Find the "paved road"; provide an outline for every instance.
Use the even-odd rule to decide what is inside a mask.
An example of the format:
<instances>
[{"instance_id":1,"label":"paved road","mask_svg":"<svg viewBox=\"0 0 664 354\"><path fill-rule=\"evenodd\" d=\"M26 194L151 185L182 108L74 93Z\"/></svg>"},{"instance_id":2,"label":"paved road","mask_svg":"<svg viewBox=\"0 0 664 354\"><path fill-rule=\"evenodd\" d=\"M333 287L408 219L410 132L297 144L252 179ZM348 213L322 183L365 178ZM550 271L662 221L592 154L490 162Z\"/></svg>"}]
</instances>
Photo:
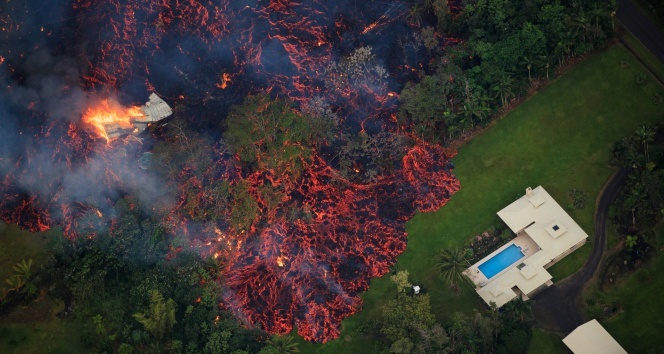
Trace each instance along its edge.
<instances>
[{"instance_id":1,"label":"paved road","mask_svg":"<svg viewBox=\"0 0 664 354\"><path fill-rule=\"evenodd\" d=\"M629 0L619 0L618 2L617 17L629 31L633 33L663 64L664 62L664 36L654 24Z\"/></svg>"},{"instance_id":2,"label":"paved road","mask_svg":"<svg viewBox=\"0 0 664 354\"><path fill-rule=\"evenodd\" d=\"M542 327L548 330L561 333L567 335L584 321L581 311L580 296L585 285L592 277L598 268L605 248L607 235L607 218L609 208L617 196L627 179L627 169L621 169L609 179L604 188L600 197L595 214L595 238L592 251L589 258L580 270L566 279L546 289L532 299L532 308L535 317Z\"/></svg>"}]
</instances>

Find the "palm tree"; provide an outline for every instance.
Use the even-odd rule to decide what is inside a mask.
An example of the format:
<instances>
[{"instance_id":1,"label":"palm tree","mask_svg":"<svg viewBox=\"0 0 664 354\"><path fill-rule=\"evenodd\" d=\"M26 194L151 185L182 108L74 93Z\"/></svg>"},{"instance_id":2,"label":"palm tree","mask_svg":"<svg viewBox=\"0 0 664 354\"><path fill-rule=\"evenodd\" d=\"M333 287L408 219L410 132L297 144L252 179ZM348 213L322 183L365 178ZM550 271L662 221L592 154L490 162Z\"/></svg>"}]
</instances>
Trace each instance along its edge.
<instances>
[{"instance_id":1,"label":"palm tree","mask_svg":"<svg viewBox=\"0 0 664 354\"><path fill-rule=\"evenodd\" d=\"M489 112L489 108L485 106L480 105L471 100L468 100L462 104L460 113L463 118L462 122L466 120L467 124L462 124L463 129L474 126L476 122L475 117L481 121L487 116Z\"/></svg>"},{"instance_id":2,"label":"palm tree","mask_svg":"<svg viewBox=\"0 0 664 354\"><path fill-rule=\"evenodd\" d=\"M417 27L421 26L422 18L422 10L419 4L414 4L410 9L408 13L408 19L409 23Z\"/></svg>"},{"instance_id":3,"label":"palm tree","mask_svg":"<svg viewBox=\"0 0 664 354\"><path fill-rule=\"evenodd\" d=\"M571 33L567 33L562 35L559 41L553 51L558 55L559 61L560 66L564 65L566 60L572 53L571 48L575 41Z\"/></svg>"},{"instance_id":4,"label":"palm tree","mask_svg":"<svg viewBox=\"0 0 664 354\"><path fill-rule=\"evenodd\" d=\"M6 283L9 287L4 289L2 296L0 300L4 299L7 295L8 294L13 291L18 292L22 289L25 284L25 282L23 278L17 274L15 274L5 279L5 285Z\"/></svg>"},{"instance_id":5,"label":"palm tree","mask_svg":"<svg viewBox=\"0 0 664 354\"><path fill-rule=\"evenodd\" d=\"M298 343L293 343L293 338L289 335L280 336L278 335L274 335L266 341L269 347L275 349L277 353L282 354L299 353Z\"/></svg>"},{"instance_id":6,"label":"palm tree","mask_svg":"<svg viewBox=\"0 0 664 354\"><path fill-rule=\"evenodd\" d=\"M606 5L602 5L599 3L595 3L593 4L592 4L589 10L591 19L594 19L595 24L594 29L594 35L597 36L600 34L601 29L599 23L600 19L606 15L607 11L607 7Z\"/></svg>"},{"instance_id":7,"label":"palm tree","mask_svg":"<svg viewBox=\"0 0 664 354\"><path fill-rule=\"evenodd\" d=\"M519 297L511 301L504 305L503 309L507 315L513 319L517 319L522 323L526 317L530 317L532 315L532 311L531 306L529 302L525 301L520 297Z\"/></svg>"},{"instance_id":8,"label":"palm tree","mask_svg":"<svg viewBox=\"0 0 664 354\"><path fill-rule=\"evenodd\" d=\"M166 333L172 329L176 322L176 309L177 305L173 299L166 300L159 291L155 290L149 291L150 297L150 303L149 310L146 312L133 314L133 316L138 322L142 324L147 331L159 340L163 338L165 333Z\"/></svg>"},{"instance_id":9,"label":"palm tree","mask_svg":"<svg viewBox=\"0 0 664 354\"><path fill-rule=\"evenodd\" d=\"M449 138L448 138L450 142L454 136L455 138L460 131L461 130L457 122L458 115L454 111L450 110L446 110L443 114L443 117Z\"/></svg>"},{"instance_id":10,"label":"palm tree","mask_svg":"<svg viewBox=\"0 0 664 354\"><path fill-rule=\"evenodd\" d=\"M531 74L531 70L533 66L534 61L524 56L522 59L521 65L525 66L527 69L528 73L529 81L532 82Z\"/></svg>"},{"instance_id":11,"label":"palm tree","mask_svg":"<svg viewBox=\"0 0 664 354\"><path fill-rule=\"evenodd\" d=\"M588 19L583 11L576 16L572 19L576 34L581 34L582 42L586 42L586 36L592 27Z\"/></svg>"},{"instance_id":12,"label":"palm tree","mask_svg":"<svg viewBox=\"0 0 664 354\"><path fill-rule=\"evenodd\" d=\"M512 86L514 81L509 75L503 74L496 83L492 86L492 90L496 93L496 97L500 97L503 106L507 106L508 102L509 102L509 98L514 97L514 94L512 90Z\"/></svg>"},{"instance_id":13,"label":"palm tree","mask_svg":"<svg viewBox=\"0 0 664 354\"><path fill-rule=\"evenodd\" d=\"M550 55L540 55L537 62L538 62L538 65L545 68L546 70L546 78L547 82L549 80L549 76L550 62L551 58Z\"/></svg>"},{"instance_id":14,"label":"palm tree","mask_svg":"<svg viewBox=\"0 0 664 354\"><path fill-rule=\"evenodd\" d=\"M443 249L439 251L435 258L437 268L440 273L441 278L448 282L451 288L457 293L459 289L458 282L468 281L463 274L463 272L467 266L467 261L464 257L464 251L460 248L453 248L449 249Z\"/></svg>"},{"instance_id":15,"label":"palm tree","mask_svg":"<svg viewBox=\"0 0 664 354\"><path fill-rule=\"evenodd\" d=\"M646 165L649 161L649 154L648 143L653 141L654 137L654 133L650 127L642 126L636 131L636 134L639 139L644 147L644 152L646 160Z\"/></svg>"},{"instance_id":16,"label":"palm tree","mask_svg":"<svg viewBox=\"0 0 664 354\"><path fill-rule=\"evenodd\" d=\"M13 268L13 271L14 269L16 275L21 277L25 280L29 279L31 275L31 269L33 262L32 258L27 261L24 258L22 261L16 264Z\"/></svg>"},{"instance_id":17,"label":"palm tree","mask_svg":"<svg viewBox=\"0 0 664 354\"><path fill-rule=\"evenodd\" d=\"M632 217L632 222L634 228L636 225L635 210L639 207L646 196L644 192L641 189L639 185L634 186L627 195L625 202L625 208L631 209Z\"/></svg>"},{"instance_id":18,"label":"palm tree","mask_svg":"<svg viewBox=\"0 0 664 354\"><path fill-rule=\"evenodd\" d=\"M31 269L33 262L32 258L27 261L24 259L12 267L15 273L6 279L5 278L5 282L9 287L4 289L1 297L0 295L0 300L4 299L11 291L19 292L27 283L32 274Z\"/></svg>"},{"instance_id":19,"label":"palm tree","mask_svg":"<svg viewBox=\"0 0 664 354\"><path fill-rule=\"evenodd\" d=\"M630 252L637 243L638 237L633 235L628 235L626 238L626 245L629 251L630 249Z\"/></svg>"}]
</instances>

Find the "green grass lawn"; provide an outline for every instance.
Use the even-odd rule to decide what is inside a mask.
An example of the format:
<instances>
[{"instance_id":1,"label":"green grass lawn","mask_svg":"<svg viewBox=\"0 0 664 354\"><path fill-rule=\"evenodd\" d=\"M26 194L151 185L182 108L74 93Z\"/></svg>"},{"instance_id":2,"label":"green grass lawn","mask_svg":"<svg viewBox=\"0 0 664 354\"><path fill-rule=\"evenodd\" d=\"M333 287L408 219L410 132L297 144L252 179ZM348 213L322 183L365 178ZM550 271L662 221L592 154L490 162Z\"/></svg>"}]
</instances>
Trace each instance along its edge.
<instances>
[{"instance_id":1,"label":"green grass lawn","mask_svg":"<svg viewBox=\"0 0 664 354\"><path fill-rule=\"evenodd\" d=\"M628 352L633 353L660 352L664 351L664 339L661 335L661 330L664 326L664 305L661 300L661 296L664 292L664 275L662 271L664 267L664 255L662 249L664 245L664 222L656 228L657 236L656 255L650 263L631 275L620 284L600 294L595 293L595 297L601 297L604 303L618 304L620 313L601 323Z\"/></svg>"},{"instance_id":2,"label":"green grass lawn","mask_svg":"<svg viewBox=\"0 0 664 354\"><path fill-rule=\"evenodd\" d=\"M62 321L55 314L65 306L61 301L52 299L46 295L42 295L28 306L17 308L11 313L0 318L0 353L32 354L43 353L55 354L60 353L83 353L87 352L79 340L83 327L78 321Z\"/></svg>"},{"instance_id":3,"label":"green grass lawn","mask_svg":"<svg viewBox=\"0 0 664 354\"><path fill-rule=\"evenodd\" d=\"M80 326L69 321L65 322L55 316L65 305L60 301L52 299L47 294L40 294L36 300L26 306L16 308L11 312L0 317L0 353L61 353L86 352L79 343ZM47 256L47 243L53 237L61 237L61 231L55 230L42 233L33 233L20 229L16 226L0 223L0 283L4 285L4 280L13 273L12 266L24 259L33 259L32 271L37 271Z\"/></svg>"},{"instance_id":4,"label":"green grass lawn","mask_svg":"<svg viewBox=\"0 0 664 354\"><path fill-rule=\"evenodd\" d=\"M619 289L607 292L606 297L608 301L616 301L620 306L622 312L603 323L607 329L614 337L628 352L643 353L656 349L658 353L664 350L664 340L661 335L661 330L664 326L664 306L661 299L661 295L664 291L664 277L661 273L664 268L664 258L660 254L647 269L654 278L646 280L640 280L637 275L633 275L622 284Z\"/></svg>"},{"instance_id":5,"label":"green grass lawn","mask_svg":"<svg viewBox=\"0 0 664 354\"><path fill-rule=\"evenodd\" d=\"M554 334L549 333L539 329L533 329L533 336L529 347L527 352L535 354L564 354L568 353L567 347L565 345L562 341L562 338Z\"/></svg>"},{"instance_id":6,"label":"green grass lawn","mask_svg":"<svg viewBox=\"0 0 664 354\"><path fill-rule=\"evenodd\" d=\"M584 190L590 195L585 209L570 211L570 214L591 237L587 244L550 269L555 281L570 275L583 265L592 247L594 204L600 190L614 170L606 165L614 143L635 131L637 127L664 119L664 106L652 104L651 95L662 88L651 78L642 87L635 84L634 77L644 69L624 47L616 46L590 58L573 69L464 146L453 160L456 166L455 172L461 183L461 188L444 207L435 212L417 215L406 225L409 236L407 251L398 258L397 268L410 271L412 282L424 286L431 295L432 308L440 321L456 311L469 312L482 306L480 298L471 289L466 289L458 296L451 294L447 286L438 279L434 269L433 256L442 247L461 245L468 239L498 222L495 213L524 193L526 187L542 185L566 209L568 191L573 188ZM369 319L375 318L386 298L394 296L388 276L372 280L370 290L363 295L364 307L360 313L345 320L342 325L341 338L324 345L301 343L301 352L339 353L365 353L373 347L356 329ZM632 64L624 68L619 64L625 59Z\"/></svg>"},{"instance_id":7,"label":"green grass lawn","mask_svg":"<svg viewBox=\"0 0 664 354\"><path fill-rule=\"evenodd\" d=\"M15 225L8 225L0 222L0 283L4 284L4 280L13 273L12 267L17 263L24 259L33 259L33 270L37 269L46 256L46 247L50 233L32 233L28 231L22 230Z\"/></svg>"}]
</instances>

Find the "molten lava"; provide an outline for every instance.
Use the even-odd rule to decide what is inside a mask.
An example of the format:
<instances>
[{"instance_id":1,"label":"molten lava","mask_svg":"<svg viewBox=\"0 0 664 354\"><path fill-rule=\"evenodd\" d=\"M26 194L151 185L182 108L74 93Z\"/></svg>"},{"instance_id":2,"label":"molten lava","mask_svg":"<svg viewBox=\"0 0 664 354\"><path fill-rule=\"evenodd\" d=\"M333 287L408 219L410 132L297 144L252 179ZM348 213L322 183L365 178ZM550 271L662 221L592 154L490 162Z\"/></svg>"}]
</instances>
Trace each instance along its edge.
<instances>
[{"instance_id":1,"label":"molten lava","mask_svg":"<svg viewBox=\"0 0 664 354\"><path fill-rule=\"evenodd\" d=\"M322 98L339 118L344 134L395 133L398 93L405 81L415 76L427 59L426 49L420 45L418 63L395 57L406 50L397 47L401 35L414 29L402 21L407 11L406 3L339 0L270 1L72 0L59 45L83 63L83 84L88 91L113 90L131 96L157 90L172 98L179 97L179 116L197 128L219 127L230 106L239 103L248 94L266 91L304 104L313 98ZM450 160L455 153L411 139L416 142L389 171L369 182L355 183L341 176L335 152L315 151L295 182L268 169L247 173L217 145L208 148L214 166L200 172L195 161L175 176L180 198L161 222L171 233L185 236L207 256L224 260L226 287L222 303L239 317L272 333L288 333L295 325L306 340L324 342L339 336L340 321L361 309L360 293L367 290L371 278L384 275L406 248L405 222L417 212L440 209L459 188ZM33 137L46 152L35 159L35 148L26 148L26 153L5 164L12 167L0 183L0 218L34 230L44 230L53 225L62 225L68 237L93 233L97 224L103 224L117 196L144 189L149 174L133 166L150 145L114 140L110 131L133 129L132 119L143 115L138 107L127 108L108 98L84 110L83 122L93 130L92 135L74 123L52 122L36 129ZM207 186L224 179L232 186L245 183L261 214L247 231L234 231L224 221L193 222L195 211L182 208L188 200L210 203ZM84 172L86 184L101 189L85 194L71 188ZM11 71L24 54L10 58L3 52L0 69ZM261 191L268 187L279 191L281 197L273 201L265 200ZM363 161L353 161L355 175L367 173ZM12 22L8 32L31 27ZM55 168L67 174L59 179L48 174ZM287 212L294 204L303 212L293 217ZM172 245L169 260L183 249ZM368 59L357 64L358 52ZM102 136L108 144L101 144L93 138ZM51 24L42 33L52 33Z\"/></svg>"},{"instance_id":2,"label":"molten lava","mask_svg":"<svg viewBox=\"0 0 664 354\"><path fill-rule=\"evenodd\" d=\"M227 273L227 285L231 290L225 297L225 301L240 317L261 325L269 331L284 334L290 332L295 324L299 334L308 340L325 341L339 336L339 321L361 309L360 293L368 289L370 279L384 275L406 247L405 222L412 217L417 209L424 211L436 210L446 203L460 185L452 175L449 159L452 155L441 148L420 143L404 157L405 169L374 184L364 185L351 183L340 178L337 172L317 157L294 192L304 197L302 203L310 207L314 219L291 222L278 217L269 220L270 225L262 230L258 241L249 243L239 251Z\"/></svg>"}]
</instances>

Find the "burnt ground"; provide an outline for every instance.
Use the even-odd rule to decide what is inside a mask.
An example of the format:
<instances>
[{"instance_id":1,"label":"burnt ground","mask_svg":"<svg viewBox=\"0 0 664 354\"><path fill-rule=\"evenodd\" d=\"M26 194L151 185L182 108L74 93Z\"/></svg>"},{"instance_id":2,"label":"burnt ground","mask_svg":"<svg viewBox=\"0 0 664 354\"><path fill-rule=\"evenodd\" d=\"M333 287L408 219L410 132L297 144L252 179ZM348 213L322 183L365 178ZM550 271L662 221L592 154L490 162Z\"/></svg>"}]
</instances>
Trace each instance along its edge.
<instances>
[{"instance_id":1,"label":"burnt ground","mask_svg":"<svg viewBox=\"0 0 664 354\"><path fill-rule=\"evenodd\" d=\"M609 208L626 182L627 178L627 169L621 169L609 179L600 195L595 214L595 238L592 251L589 258L580 270L571 276L542 291L531 300L533 313L539 324L544 329L566 335L582 324L584 319L580 300L581 294L586 284L592 277L598 269L605 248L607 236L607 221Z\"/></svg>"}]
</instances>

